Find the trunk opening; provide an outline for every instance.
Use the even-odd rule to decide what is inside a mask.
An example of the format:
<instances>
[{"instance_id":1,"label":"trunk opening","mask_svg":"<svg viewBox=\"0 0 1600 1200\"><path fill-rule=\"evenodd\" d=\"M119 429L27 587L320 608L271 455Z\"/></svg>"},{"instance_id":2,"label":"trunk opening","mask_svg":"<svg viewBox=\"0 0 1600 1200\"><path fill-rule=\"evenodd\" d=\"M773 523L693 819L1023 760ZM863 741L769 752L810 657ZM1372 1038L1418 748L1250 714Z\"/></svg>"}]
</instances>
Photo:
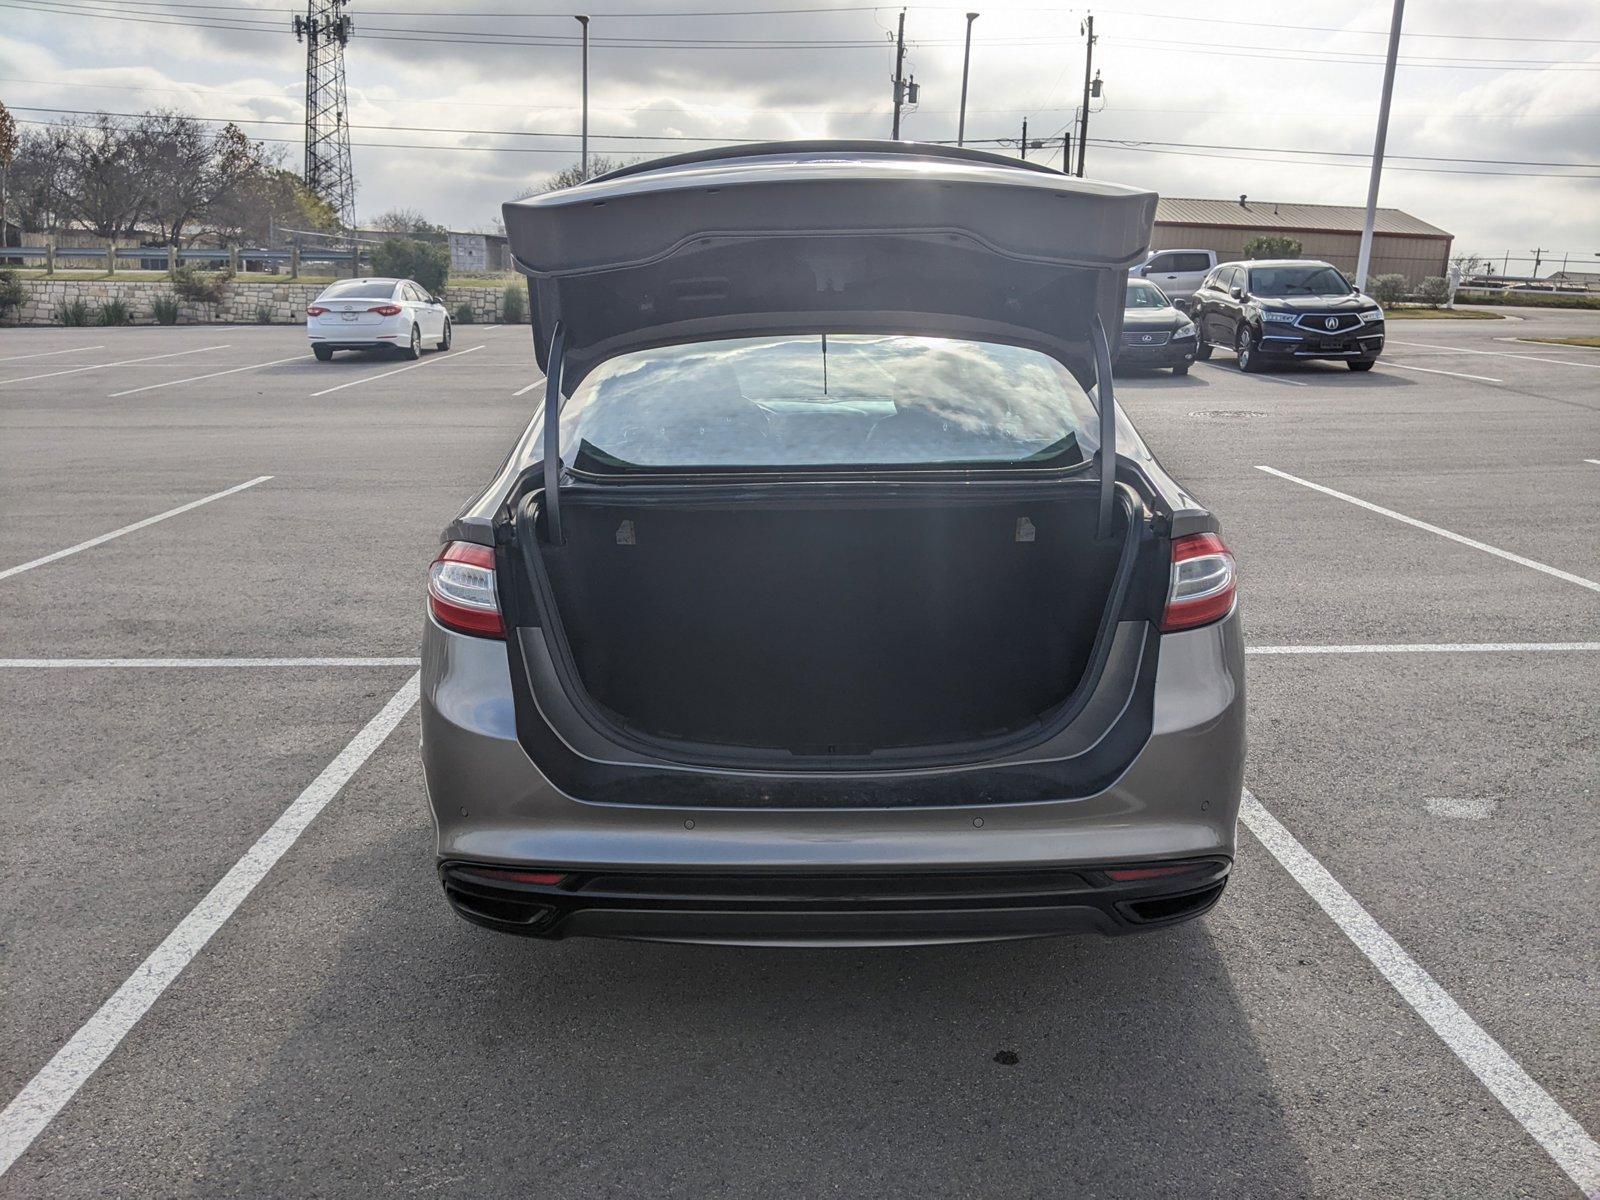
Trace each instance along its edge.
<instances>
[{"instance_id":1,"label":"trunk opening","mask_svg":"<svg viewBox=\"0 0 1600 1200\"><path fill-rule=\"evenodd\" d=\"M522 540L538 558L573 670L591 706L634 737L714 752L764 750L786 759L837 761L890 751L942 753L1041 729L1069 703L1095 668L1113 625L1113 598L1132 572L1137 529L1131 505L1118 504L1113 538L1096 541L1096 490L1056 484L1046 490L1018 489L975 496L855 492L797 498L726 493L562 490L564 545L547 545L525 521Z\"/></svg>"}]
</instances>

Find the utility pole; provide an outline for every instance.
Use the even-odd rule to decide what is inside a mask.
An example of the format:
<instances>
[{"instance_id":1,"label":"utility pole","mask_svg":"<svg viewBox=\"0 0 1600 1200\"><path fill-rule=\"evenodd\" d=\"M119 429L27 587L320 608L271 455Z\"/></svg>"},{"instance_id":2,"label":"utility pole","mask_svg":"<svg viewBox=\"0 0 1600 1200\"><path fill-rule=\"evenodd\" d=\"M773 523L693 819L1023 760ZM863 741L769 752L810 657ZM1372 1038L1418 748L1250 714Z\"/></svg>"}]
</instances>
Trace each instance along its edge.
<instances>
[{"instance_id":1,"label":"utility pole","mask_svg":"<svg viewBox=\"0 0 1600 1200\"><path fill-rule=\"evenodd\" d=\"M582 178L586 180L589 174L589 152L588 148L589 112L589 16L581 15L574 18L582 25L582 110L580 171Z\"/></svg>"},{"instance_id":2,"label":"utility pole","mask_svg":"<svg viewBox=\"0 0 1600 1200\"><path fill-rule=\"evenodd\" d=\"M964 146L964 138L973 24L980 14L969 11L966 15L966 30L959 114L957 147Z\"/></svg>"},{"instance_id":3,"label":"utility pole","mask_svg":"<svg viewBox=\"0 0 1600 1200\"><path fill-rule=\"evenodd\" d=\"M1070 129L1062 133L1063 149L1063 162L1062 171L1064 175L1071 175L1071 159L1072 149L1071 144L1072 136Z\"/></svg>"},{"instance_id":4,"label":"utility pole","mask_svg":"<svg viewBox=\"0 0 1600 1200\"><path fill-rule=\"evenodd\" d=\"M1092 57L1096 38L1094 31L1094 17L1088 13L1079 27L1086 37L1086 54L1076 174L1080 177L1084 176L1086 150L1088 133L1091 86Z\"/></svg>"},{"instance_id":5,"label":"utility pole","mask_svg":"<svg viewBox=\"0 0 1600 1200\"><path fill-rule=\"evenodd\" d=\"M1546 252L1546 248L1535 248L1531 251L1534 256L1534 265L1531 273L1531 277L1537 279L1539 270L1542 263L1542 255Z\"/></svg>"},{"instance_id":6,"label":"utility pole","mask_svg":"<svg viewBox=\"0 0 1600 1200\"><path fill-rule=\"evenodd\" d=\"M896 47L895 73L892 80L893 98L892 140L900 140L902 104L905 98L905 81L903 77L903 70L905 50L904 36L906 11L903 7L899 14Z\"/></svg>"},{"instance_id":7,"label":"utility pole","mask_svg":"<svg viewBox=\"0 0 1600 1200\"><path fill-rule=\"evenodd\" d=\"M343 227L354 230L354 182L349 141L344 60L344 49L353 33L353 21L343 10L349 0L307 0L306 16L295 16L290 27L307 45L305 123L304 180L310 190L333 206Z\"/></svg>"},{"instance_id":8,"label":"utility pole","mask_svg":"<svg viewBox=\"0 0 1600 1200\"><path fill-rule=\"evenodd\" d=\"M1027 128L1028 122L1025 116L1022 121L1021 136L1019 144L1019 152L1021 160L1026 160L1028 145L1028 141Z\"/></svg>"},{"instance_id":9,"label":"utility pole","mask_svg":"<svg viewBox=\"0 0 1600 1200\"><path fill-rule=\"evenodd\" d=\"M1373 156L1372 160L1363 231L1360 243L1355 283L1358 291L1365 291L1370 264L1377 204L1402 24L1404 0L1394 0Z\"/></svg>"}]
</instances>

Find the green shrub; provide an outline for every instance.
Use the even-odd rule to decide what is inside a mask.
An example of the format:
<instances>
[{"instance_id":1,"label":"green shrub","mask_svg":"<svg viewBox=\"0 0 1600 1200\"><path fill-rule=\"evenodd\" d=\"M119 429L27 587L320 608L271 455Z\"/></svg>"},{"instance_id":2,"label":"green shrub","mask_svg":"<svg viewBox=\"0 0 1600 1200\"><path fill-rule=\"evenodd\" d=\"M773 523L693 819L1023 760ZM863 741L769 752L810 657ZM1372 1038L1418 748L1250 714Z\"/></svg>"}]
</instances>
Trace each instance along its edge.
<instances>
[{"instance_id":1,"label":"green shrub","mask_svg":"<svg viewBox=\"0 0 1600 1200\"><path fill-rule=\"evenodd\" d=\"M152 302L152 313L157 323L161 325L175 325L178 321L180 313L180 303L174 296L158 296Z\"/></svg>"},{"instance_id":2,"label":"green shrub","mask_svg":"<svg viewBox=\"0 0 1600 1200\"><path fill-rule=\"evenodd\" d=\"M186 264L177 267L170 274L174 292L180 299L195 303L217 306L226 300L233 276L231 269L209 273L198 271Z\"/></svg>"},{"instance_id":3,"label":"green shrub","mask_svg":"<svg viewBox=\"0 0 1600 1200\"><path fill-rule=\"evenodd\" d=\"M274 319L274 311L270 305L258 305L256 311L256 323L263 325L269 325L273 323Z\"/></svg>"},{"instance_id":4,"label":"green shrub","mask_svg":"<svg viewBox=\"0 0 1600 1200\"><path fill-rule=\"evenodd\" d=\"M527 319L525 287L515 284L510 284L504 290L502 305L503 319L505 323L516 324L525 323Z\"/></svg>"},{"instance_id":5,"label":"green shrub","mask_svg":"<svg viewBox=\"0 0 1600 1200\"><path fill-rule=\"evenodd\" d=\"M452 318L453 323L459 325L468 325L474 323L474 312L470 302L464 301L457 306Z\"/></svg>"},{"instance_id":6,"label":"green shrub","mask_svg":"<svg viewBox=\"0 0 1600 1200\"><path fill-rule=\"evenodd\" d=\"M15 270L8 268L0 268L0 320L19 309L26 299L27 290Z\"/></svg>"},{"instance_id":7,"label":"green shrub","mask_svg":"<svg viewBox=\"0 0 1600 1200\"><path fill-rule=\"evenodd\" d=\"M372 249L372 261L375 275L412 279L433 295L443 290L449 273L450 259L448 246L423 242L407 238L393 238L378 243Z\"/></svg>"},{"instance_id":8,"label":"green shrub","mask_svg":"<svg viewBox=\"0 0 1600 1200\"><path fill-rule=\"evenodd\" d=\"M62 305L58 310L57 317L59 323L64 326L80 327L90 325L93 314L85 301L79 298Z\"/></svg>"},{"instance_id":9,"label":"green shrub","mask_svg":"<svg viewBox=\"0 0 1600 1200\"><path fill-rule=\"evenodd\" d=\"M1438 307L1448 302L1450 293L1449 281L1442 277L1426 277L1417 293L1419 299L1428 306Z\"/></svg>"},{"instance_id":10,"label":"green shrub","mask_svg":"<svg viewBox=\"0 0 1600 1200\"><path fill-rule=\"evenodd\" d=\"M1456 304L1481 305L1502 305L1550 308L1600 310L1600 295L1590 294L1553 294L1510 290L1503 292L1457 292Z\"/></svg>"},{"instance_id":11,"label":"green shrub","mask_svg":"<svg viewBox=\"0 0 1600 1200\"><path fill-rule=\"evenodd\" d=\"M123 326L132 324L133 316L130 307L120 299L114 298L108 300L94 315L94 324L101 326Z\"/></svg>"},{"instance_id":12,"label":"green shrub","mask_svg":"<svg viewBox=\"0 0 1600 1200\"><path fill-rule=\"evenodd\" d=\"M1243 258L1248 259L1292 259L1302 257L1302 243L1298 240L1287 236L1259 235L1247 241L1243 248Z\"/></svg>"},{"instance_id":13,"label":"green shrub","mask_svg":"<svg viewBox=\"0 0 1600 1200\"><path fill-rule=\"evenodd\" d=\"M1395 273L1376 276L1369 281L1367 292L1382 305L1396 304L1403 300L1410 289L1406 276Z\"/></svg>"}]
</instances>

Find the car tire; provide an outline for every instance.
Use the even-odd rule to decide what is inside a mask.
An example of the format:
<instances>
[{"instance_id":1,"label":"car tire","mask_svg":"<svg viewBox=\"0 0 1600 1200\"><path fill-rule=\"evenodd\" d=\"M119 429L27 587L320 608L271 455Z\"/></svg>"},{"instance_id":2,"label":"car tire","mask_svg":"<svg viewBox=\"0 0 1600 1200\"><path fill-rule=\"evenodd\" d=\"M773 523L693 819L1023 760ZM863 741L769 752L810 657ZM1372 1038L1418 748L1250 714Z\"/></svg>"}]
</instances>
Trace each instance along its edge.
<instances>
[{"instance_id":1,"label":"car tire","mask_svg":"<svg viewBox=\"0 0 1600 1200\"><path fill-rule=\"evenodd\" d=\"M1348 360L1347 364L1350 370L1359 372L1370 371L1375 364L1375 360Z\"/></svg>"},{"instance_id":2,"label":"car tire","mask_svg":"<svg viewBox=\"0 0 1600 1200\"><path fill-rule=\"evenodd\" d=\"M331 361L334 353L333 348L322 345L316 345L312 347L313 353L316 359L321 362L326 362Z\"/></svg>"},{"instance_id":3,"label":"car tire","mask_svg":"<svg viewBox=\"0 0 1600 1200\"><path fill-rule=\"evenodd\" d=\"M1172 369L1173 376L1186 376L1189 372L1190 364L1185 363L1176 365Z\"/></svg>"},{"instance_id":4,"label":"car tire","mask_svg":"<svg viewBox=\"0 0 1600 1200\"><path fill-rule=\"evenodd\" d=\"M1257 349L1257 343L1248 326L1242 324L1238 327L1235 343L1235 350L1240 370L1247 373L1258 373L1261 369L1261 364Z\"/></svg>"},{"instance_id":5,"label":"car tire","mask_svg":"<svg viewBox=\"0 0 1600 1200\"><path fill-rule=\"evenodd\" d=\"M422 349L422 337L419 325L414 323L411 329L409 344L402 353L409 359L415 360L421 357Z\"/></svg>"},{"instance_id":6,"label":"car tire","mask_svg":"<svg viewBox=\"0 0 1600 1200\"><path fill-rule=\"evenodd\" d=\"M1199 333L1197 329L1195 356L1196 361L1206 362L1210 360L1213 348L1205 339L1203 333Z\"/></svg>"},{"instance_id":7,"label":"car tire","mask_svg":"<svg viewBox=\"0 0 1600 1200\"><path fill-rule=\"evenodd\" d=\"M444 323L442 333L442 338L436 347L436 351L443 352L450 350L452 343L452 324L448 317L447 317Z\"/></svg>"}]
</instances>

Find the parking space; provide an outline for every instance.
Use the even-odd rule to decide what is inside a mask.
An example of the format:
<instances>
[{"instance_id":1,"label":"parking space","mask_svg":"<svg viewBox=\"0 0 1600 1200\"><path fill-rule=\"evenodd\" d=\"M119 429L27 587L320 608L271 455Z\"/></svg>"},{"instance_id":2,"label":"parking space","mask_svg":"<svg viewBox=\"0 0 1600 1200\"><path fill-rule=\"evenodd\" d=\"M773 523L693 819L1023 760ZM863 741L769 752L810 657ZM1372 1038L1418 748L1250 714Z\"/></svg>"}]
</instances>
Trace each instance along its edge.
<instances>
[{"instance_id":1,"label":"parking space","mask_svg":"<svg viewBox=\"0 0 1600 1200\"><path fill-rule=\"evenodd\" d=\"M424 572L441 527L499 463L537 401L526 328L462 327L450 354L313 362L295 329L8 330L0 363L0 707L9 730L0 785L9 889L0 907L7 1026L0 1038L0 1081L16 1100L0 1120L1 1196L131 1194L275 1196L379 1191L466 1196L530 1184L571 1195L1581 1195L1575 1178L1600 1186L1596 942L1600 673L1600 469L1600 354L1503 340L1545 330L1596 332L1595 313L1501 321L1393 323L1392 366L1242 376L1224 352L1189 374L1119 377L1117 393L1166 467L1220 514L1240 564L1251 647L1559 643L1563 649L1251 655L1252 794L1529 1080L1485 1086L1486 1049L1450 1042L1451 1016L1423 1015L1263 843L1247 835L1224 903L1203 920L1157 936L879 952L767 952L501 938L458 922L439 898L409 701ZM391 660L316 666L48 666L64 659L243 659ZM117 536L7 576L3 572L117 532Z\"/></svg>"}]
</instances>

